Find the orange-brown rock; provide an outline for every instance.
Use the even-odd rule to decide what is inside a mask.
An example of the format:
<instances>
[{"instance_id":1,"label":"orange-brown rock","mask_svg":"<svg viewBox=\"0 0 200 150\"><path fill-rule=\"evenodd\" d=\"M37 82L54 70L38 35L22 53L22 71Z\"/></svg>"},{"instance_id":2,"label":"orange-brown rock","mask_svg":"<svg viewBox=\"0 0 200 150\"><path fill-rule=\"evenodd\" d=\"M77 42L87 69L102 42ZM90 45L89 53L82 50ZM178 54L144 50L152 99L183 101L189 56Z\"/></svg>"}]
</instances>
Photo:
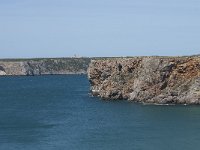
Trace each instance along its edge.
<instances>
[{"instance_id":1,"label":"orange-brown rock","mask_svg":"<svg viewBox=\"0 0 200 150\"><path fill-rule=\"evenodd\" d=\"M169 103L192 104L200 104L200 57L196 56L191 57L144 57L122 58L113 58L94 60L91 63L88 70L88 76L90 81L91 87L91 91L94 96L98 96L104 99L115 99L126 99L139 102L150 103L159 103L164 104Z\"/></svg>"}]
</instances>

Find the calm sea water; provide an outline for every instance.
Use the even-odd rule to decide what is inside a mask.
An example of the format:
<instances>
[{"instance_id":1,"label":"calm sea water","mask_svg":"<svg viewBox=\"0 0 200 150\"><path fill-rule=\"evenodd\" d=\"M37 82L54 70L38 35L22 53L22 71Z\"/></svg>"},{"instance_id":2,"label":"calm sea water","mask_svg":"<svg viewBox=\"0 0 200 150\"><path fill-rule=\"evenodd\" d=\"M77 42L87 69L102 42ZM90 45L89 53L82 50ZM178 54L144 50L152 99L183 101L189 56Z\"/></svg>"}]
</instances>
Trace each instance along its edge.
<instances>
[{"instance_id":1,"label":"calm sea water","mask_svg":"<svg viewBox=\"0 0 200 150\"><path fill-rule=\"evenodd\" d=\"M61 76L48 76L26 77L4 77L0 78L0 149L3 150L88 150L179 150L200 149L200 106L158 106L137 104L125 101L102 101L97 98L89 97L89 84L86 76L82 75L65 75Z\"/></svg>"}]
</instances>

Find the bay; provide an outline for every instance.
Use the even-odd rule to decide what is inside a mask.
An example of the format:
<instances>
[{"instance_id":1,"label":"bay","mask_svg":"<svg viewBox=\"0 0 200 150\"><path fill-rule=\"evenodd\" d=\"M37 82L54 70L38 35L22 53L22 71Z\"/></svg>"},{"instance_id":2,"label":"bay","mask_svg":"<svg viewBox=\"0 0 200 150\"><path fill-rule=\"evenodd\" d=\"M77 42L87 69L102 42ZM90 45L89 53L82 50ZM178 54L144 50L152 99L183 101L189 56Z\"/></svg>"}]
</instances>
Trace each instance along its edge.
<instances>
[{"instance_id":1,"label":"bay","mask_svg":"<svg viewBox=\"0 0 200 150\"><path fill-rule=\"evenodd\" d=\"M89 83L86 75L55 75L53 76L1 77L0 80L0 149L5 150L64 150L131 150L178 150L199 149L200 145L199 139L200 137L200 106L169 105L169 106L144 105L126 101L103 101L98 98L89 96Z\"/></svg>"}]
</instances>

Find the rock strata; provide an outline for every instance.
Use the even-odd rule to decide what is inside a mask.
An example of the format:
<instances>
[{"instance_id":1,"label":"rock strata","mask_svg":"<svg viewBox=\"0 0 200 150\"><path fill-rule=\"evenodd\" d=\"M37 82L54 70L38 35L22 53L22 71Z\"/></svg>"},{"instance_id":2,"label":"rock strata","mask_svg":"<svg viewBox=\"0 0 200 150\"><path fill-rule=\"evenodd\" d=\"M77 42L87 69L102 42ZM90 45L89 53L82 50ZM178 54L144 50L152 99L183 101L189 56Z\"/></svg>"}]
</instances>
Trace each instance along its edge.
<instances>
[{"instance_id":1,"label":"rock strata","mask_svg":"<svg viewBox=\"0 0 200 150\"><path fill-rule=\"evenodd\" d=\"M122 58L112 58L108 59L92 60L89 67L88 72L88 76L91 86L91 92L94 96L98 96L103 99L110 100L125 99L137 102L148 103L171 104L200 104L200 57L196 56L191 57L144 57Z\"/></svg>"}]
</instances>

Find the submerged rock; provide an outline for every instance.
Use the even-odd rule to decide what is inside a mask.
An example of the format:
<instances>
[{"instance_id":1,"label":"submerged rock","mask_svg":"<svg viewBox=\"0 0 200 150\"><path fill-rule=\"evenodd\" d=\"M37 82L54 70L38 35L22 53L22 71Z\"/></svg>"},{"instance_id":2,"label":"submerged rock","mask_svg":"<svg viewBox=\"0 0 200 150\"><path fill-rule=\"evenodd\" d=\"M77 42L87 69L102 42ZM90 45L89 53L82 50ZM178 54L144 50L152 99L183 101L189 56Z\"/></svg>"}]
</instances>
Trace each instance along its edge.
<instances>
[{"instance_id":1,"label":"submerged rock","mask_svg":"<svg viewBox=\"0 0 200 150\"><path fill-rule=\"evenodd\" d=\"M144 57L122 58L113 58L94 60L91 63L88 70L88 76L91 86L91 92L94 96L98 96L104 99L115 99L113 100L122 99L127 99L133 101L148 103L156 103L165 104L169 103L192 104L200 104L200 57L196 56L191 57Z\"/></svg>"}]
</instances>

